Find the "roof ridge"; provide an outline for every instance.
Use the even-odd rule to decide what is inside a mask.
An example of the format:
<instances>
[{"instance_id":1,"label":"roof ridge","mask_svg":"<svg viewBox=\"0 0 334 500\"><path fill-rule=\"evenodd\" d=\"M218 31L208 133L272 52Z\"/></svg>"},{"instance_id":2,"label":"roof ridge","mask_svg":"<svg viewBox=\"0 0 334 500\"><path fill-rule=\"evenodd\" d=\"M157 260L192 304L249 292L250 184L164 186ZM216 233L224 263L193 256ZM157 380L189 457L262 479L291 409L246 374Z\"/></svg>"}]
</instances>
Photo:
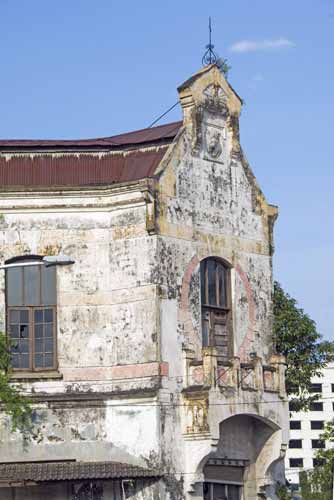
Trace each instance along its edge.
<instances>
[{"instance_id":1,"label":"roof ridge","mask_svg":"<svg viewBox=\"0 0 334 500\"><path fill-rule=\"evenodd\" d=\"M176 126L180 124L181 125L182 124L182 120L178 120L178 121L171 122L164 124L156 126L150 127L146 127L141 129L137 129L132 131L122 133L113 135L108 137L103 137L97 138L101 140L107 139L111 139L118 136L123 135L131 134L134 133L138 133L151 130L157 130L157 129L166 127L174 125Z\"/></svg>"},{"instance_id":2,"label":"roof ridge","mask_svg":"<svg viewBox=\"0 0 334 500\"><path fill-rule=\"evenodd\" d=\"M141 134L144 132L153 132L153 134L161 129L170 128L173 130L182 125L182 121L176 121L156 126L139 129L117 134L110 136L90 138L80 139L0 139L0 146L21 145L43 145L50 144L54 145L59 144L64 145L79 144L83 145L90 143L96 143L100 141L107 144L108 142L112 143L114 138L125 138L132 135ZM108 145L122 145L125 143L116 143ZM140 139L145 142L147 138ZM160 137L152 139L155 140L160 139L158 138Z\"/></svg>"}]
</instances>

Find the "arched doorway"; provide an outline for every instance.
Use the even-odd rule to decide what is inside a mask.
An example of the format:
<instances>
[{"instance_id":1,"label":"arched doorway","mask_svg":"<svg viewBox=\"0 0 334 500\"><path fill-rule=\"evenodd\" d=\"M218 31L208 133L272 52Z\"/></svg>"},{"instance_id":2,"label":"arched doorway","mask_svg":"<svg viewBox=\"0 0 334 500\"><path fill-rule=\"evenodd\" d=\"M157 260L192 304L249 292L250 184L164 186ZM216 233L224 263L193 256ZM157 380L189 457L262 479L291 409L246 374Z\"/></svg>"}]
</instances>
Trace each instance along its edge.
<instances>
[{"instance_id":1,"label":"arched doorway","mask_svg":"<svg viewBox=\"0 0 334 500\"><path fill-rule=\"evenodd\" d=\"M277 425L256 415L240 414L227 419L220 424L220 437L216 452L209 455L202 464L204 477L203 488L203 500L251 500L256 499L261 483L260 471L263 467L260 463L263 459L262 451L270 438L278 429Z\"/></svg>"}]
</instances>

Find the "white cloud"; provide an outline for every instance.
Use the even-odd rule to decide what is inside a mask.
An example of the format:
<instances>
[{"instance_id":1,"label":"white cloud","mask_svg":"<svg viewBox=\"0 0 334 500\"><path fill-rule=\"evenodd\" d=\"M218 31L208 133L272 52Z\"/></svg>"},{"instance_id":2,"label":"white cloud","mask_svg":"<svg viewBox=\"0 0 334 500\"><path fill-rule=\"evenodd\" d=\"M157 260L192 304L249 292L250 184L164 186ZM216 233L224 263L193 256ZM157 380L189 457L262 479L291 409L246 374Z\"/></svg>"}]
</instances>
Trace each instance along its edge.
<instances>
[{"instance_id":1,"label":"white cloud","mask_svg":"<svg viewBox=\"0 0 334 500\"><path fill-rule=\"evenodd\" d=\"M248 84L249 89L253 91L257 90L257 89L261 83L262 82L265 80L263 75L260 73L256 73L258 74L253 75L250 80Z\"/></svg>"},{"instance_id":2,"label":"white cloud","mask_svg":"<svg viewBox=\"0 0 334 500\"><path fill-rule=\"evenodd\" d=\"M290 48L295 45L291 40L281 37L281 38L270 40L262 40L258 41L244 40L239 41L235 43L229 47L229 51L241 53L246 52L251 52L269 50L276 50Z\"/></svg>"}]
</instances>

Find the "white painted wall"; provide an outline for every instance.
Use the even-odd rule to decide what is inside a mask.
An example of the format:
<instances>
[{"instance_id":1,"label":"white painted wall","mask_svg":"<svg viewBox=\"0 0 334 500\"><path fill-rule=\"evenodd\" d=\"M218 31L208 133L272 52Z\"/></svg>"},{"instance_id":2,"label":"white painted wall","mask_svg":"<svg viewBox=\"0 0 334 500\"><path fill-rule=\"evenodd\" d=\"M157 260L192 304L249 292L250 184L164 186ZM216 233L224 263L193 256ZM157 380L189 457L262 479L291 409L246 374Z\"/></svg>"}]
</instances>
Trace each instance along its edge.
<instances>
[{"instance_id":1,"label":"white painted wall","mask_svg":"<svg viewBox=\"0 0 334 500\"><path fill-rule=\"evenodd\" d=\"M290 439L302 439L302 449L296 449L288 448L285 461L287 479L292 483L299 483L299 468L290 468L290 458L303 458L303 470L309 470L313 468L313 460L316 454L317 450L312 448L311 439L318 439L322 430L311 430L311 421L322 421L324 422L333 421L334 417L334 364L331 364L322 370L322 377L313 377L312 383L322 383L322 393L318 401L323 403L323 411L293 412L290 413L290 421L301 421L301 430L290 430ZM326 445L327 449L330 445L327 441Z\"/></svg>"}]
</instances>

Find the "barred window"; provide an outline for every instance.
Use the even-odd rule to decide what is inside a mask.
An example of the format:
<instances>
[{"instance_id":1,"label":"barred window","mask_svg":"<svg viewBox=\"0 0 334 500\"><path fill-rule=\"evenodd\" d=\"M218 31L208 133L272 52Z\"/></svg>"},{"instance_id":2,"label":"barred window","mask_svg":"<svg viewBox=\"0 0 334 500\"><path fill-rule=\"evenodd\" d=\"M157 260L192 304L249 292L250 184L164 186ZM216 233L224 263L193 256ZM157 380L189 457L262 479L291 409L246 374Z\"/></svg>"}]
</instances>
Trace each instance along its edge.
<instances>
[{"instance_id":1,"label":"barred window","mask_svg":"<svg viewBox=\"0 0 334 500\"><path fill-rule=\"evenodd\" d=\"M28 256L12 259L6 263L17 263L18 267L6 268L6 300L7 334L10 340L11 348L11 360L13 370L35 371L55 369L56 365L56 270L54 266L48 267L42 262L42 256Z\"/></svg>"}]
</instances>

